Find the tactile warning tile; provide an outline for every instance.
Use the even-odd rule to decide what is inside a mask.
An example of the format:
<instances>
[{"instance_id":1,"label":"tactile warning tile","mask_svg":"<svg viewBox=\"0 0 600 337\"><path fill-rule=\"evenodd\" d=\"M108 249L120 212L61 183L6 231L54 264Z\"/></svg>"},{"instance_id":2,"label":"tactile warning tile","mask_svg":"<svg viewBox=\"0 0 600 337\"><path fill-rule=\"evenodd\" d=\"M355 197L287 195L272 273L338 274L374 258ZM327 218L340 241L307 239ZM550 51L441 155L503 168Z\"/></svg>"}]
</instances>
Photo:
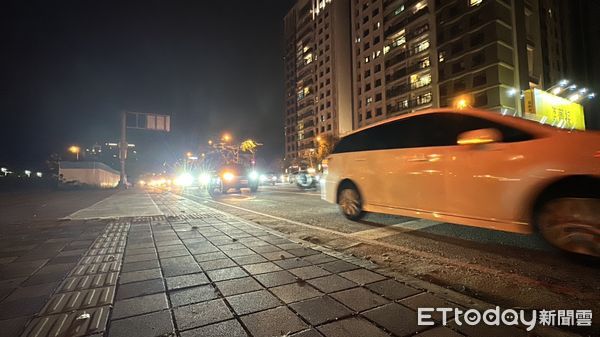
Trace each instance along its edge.
<instances>
[{"instance_id":1,"label":"tactile warning tile","mask_svg":"<svg viewBox=\"0 0 600 337\"><path fill-rule=\"evenodd\" d=\"M28 325L26 330L21 337L78 337L88 335L94 333L102 333L106 328L107 322L110 310L109 306L74 311L67 313L36 318Z\"/></svg>"},{"instance_id":2,"label":"tactile warning tile","mask_svg":"<svg viewBox=\"0 0 600 337\"><path fill-rule=\"evenodd\" d=\"M120 240L122 241L116 241L98 242L93 244L92 248L94 249L109 248L124 247L125 245L125 240Z\"/></svg>"},{"instance_id":3,"label":"tactile warning tile","mask_svg":"<svg viewBox=\"0 0 600 337\"><path fill-rule=\"evenodd\" d=\"M94 307L98 307L112 304L115 293L115 286L110 287L96 288L92 289L56 294L52 296L39 315L47 315Z\"/></svg>"},{"instance_id":4,"label":"tactile warning tile","mask_svg":"<svg viewBox=\"0 0 600 337\"><path fill-rule=\"evenodd\" d=\"M97 274L72 277L67 278L61 285L58 289L58 293L65 292L69 292L79 290L83 290L95 288L99 288L107 286L115 286L118 278L118 272L111 272L109 273Z\"/></svg>"},{"instance_id":5,"label":"tactile warning tile","mask_svg":"<svg viewBox=\"0 0 600 337\"><path fill-rule=\"evenodd\" d=\"M125 252L124 251L124 247L115 247L111 248L91 249L85 254L88 256L99 255L116 254Z\"/></svg>"},{"instance_id":6,"label":"tactile warning tile","mask_svg":"<svg viewBox=\"0 0 600 337\"><path fill-rule=\"evenodd\" d=\"M121 263L120 259L112 262L107 262L95 264L89 264L77 265L72 271L70 276L79 276L97 274L101 273L116 272L120 271Z\"/></svg>"},{"instance_id":7,"label":"tactile warning tile","mask_svg":"<svg viewBox=\"0 0 600 337\"><path fill-rule=\"evenodd\" d=\"M118 261L122 260L122 254L108 254L104 255L84 256L79 262L80 265L88 265L90 264L101 263Z\"/></svg>"}]
</instances>

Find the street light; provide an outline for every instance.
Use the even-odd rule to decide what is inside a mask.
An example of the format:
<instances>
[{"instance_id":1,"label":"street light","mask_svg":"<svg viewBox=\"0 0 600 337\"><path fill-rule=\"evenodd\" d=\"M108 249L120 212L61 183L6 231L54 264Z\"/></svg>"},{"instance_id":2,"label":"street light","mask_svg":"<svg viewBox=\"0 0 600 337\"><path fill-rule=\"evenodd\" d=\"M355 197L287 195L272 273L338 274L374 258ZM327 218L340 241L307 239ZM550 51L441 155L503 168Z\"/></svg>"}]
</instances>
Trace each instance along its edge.
<instances>
[{"instance_id":1,"label":"street light","mask_svg":"<svg viewBox=\"0 0 600 337\"><path fill-rule=\"evenodd\" d=\"M76 154L76 160L80 159L79 158L80 148L81 147L77 146L74 145L68 148L69 152Z\"/></svg>"},{"instance_id":2,"label":"street light","mask_svg":"<svg viewBox=\"0 0 600 337\"><path fill-rule=\"evenodd\" d=\"M25 170L24 172L26 176L27 174L27 177L30 177L31 175L31 171L29 170Z\"/></svg>"},{"instance_id":3,"label":"street light","mask_svg":"<svg viewBox=\"0 0 600 337\"><path fill-rule=\"evenodd\" d=\"M222 140L225 142L229 142L232 138L232 136L228 133L224 133L222 137Z\"/></svg>"}]
</instances>

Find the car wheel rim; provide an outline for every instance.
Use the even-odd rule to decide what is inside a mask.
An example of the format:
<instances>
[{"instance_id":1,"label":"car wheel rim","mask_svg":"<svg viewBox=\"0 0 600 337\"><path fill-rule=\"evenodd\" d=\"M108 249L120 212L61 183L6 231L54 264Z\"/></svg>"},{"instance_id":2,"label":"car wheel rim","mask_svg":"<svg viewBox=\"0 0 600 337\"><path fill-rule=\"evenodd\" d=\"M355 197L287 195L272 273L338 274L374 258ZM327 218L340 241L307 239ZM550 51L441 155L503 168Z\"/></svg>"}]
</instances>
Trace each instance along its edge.
<instances>
[{"instance_id":1,"label":"car wheel rim","mask_svg":"<svg viewBox=\"0 0 600 337\"><path fill-rule=\"evenodd\" d=\"M600 256L600 199L584 198L559 198L551 201L544 205L538 218L538 224L540 231L546 240L558 248L571 252L589 255Z\"/></svg>"},{"instance_id":2,"label":"car wheel rim","mask_svg":"<svg viewBox=\"0 0 600 337\"><path fill-rule=\"evenodd\" d=\"M340 205L342 212L348 216L352 217L356 216L360 213L361 209L360 197L356 191L351 189L346 189L341 192L340 199Z\"/></svg>"}]
</instances>

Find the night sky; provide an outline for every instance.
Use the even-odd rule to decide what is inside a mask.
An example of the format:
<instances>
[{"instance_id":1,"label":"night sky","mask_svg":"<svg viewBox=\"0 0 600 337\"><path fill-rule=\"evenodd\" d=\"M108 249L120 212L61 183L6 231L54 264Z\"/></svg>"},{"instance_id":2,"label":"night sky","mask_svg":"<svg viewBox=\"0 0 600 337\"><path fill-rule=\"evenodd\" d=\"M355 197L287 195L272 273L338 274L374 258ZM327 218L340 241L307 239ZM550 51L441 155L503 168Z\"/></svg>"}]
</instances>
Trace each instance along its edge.
<instances>
[{"instance_id":1,"label":"night sky","mask_svg":"<svg viewBox=\"0 0 600 337\"><path fill-rule=\"evenodd\" d=\"M156 160L172 161L186 151L195 151L200 144L226 130L239 138L252 137L265 144L260 154L268 162L283 155L283 17L293 4L293 0L213 1L27 1L2 1L0 16L0 165L27 165L40 166L50 153L64 153L69 144L88 145L118 140L119 113L123 110L172 114L172 134L132 131L129 140L138 144L140 156L150 156Z\"/></svg>"}]
</instances>

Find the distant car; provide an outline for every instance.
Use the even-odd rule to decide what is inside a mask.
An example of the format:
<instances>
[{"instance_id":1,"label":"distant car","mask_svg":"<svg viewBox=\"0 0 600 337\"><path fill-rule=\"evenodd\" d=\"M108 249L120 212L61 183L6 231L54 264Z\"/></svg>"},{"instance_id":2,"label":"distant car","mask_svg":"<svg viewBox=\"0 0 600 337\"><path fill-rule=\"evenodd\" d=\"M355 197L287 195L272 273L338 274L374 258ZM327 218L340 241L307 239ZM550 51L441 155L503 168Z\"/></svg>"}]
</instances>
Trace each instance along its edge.
<instances>
[{"instance_id":1,"label":"distant car","mask_svg":"<svg viewBox=\"0 0 600 337\"><path fill-rule=\"evenodd\" d=\"M255 192L258 190L259 182L259 174L251 168L240 165L226 165L217 170L212 176L208 187L209 193L213 194L214 193L226 194L232 189L240 191L243 188L249 188L251 192Z\"/></svg>"},{"instance_id":2,"label":"distant car","mask_svg":"<svg viewBox=\"0 0 600 337\"><path fill-rule=\"evenodd\" d=\"M261 184L266 185L270 185L274 186L278 180L278 176L276 173L272 172L268 172L260 175L260 180Z\"/></svg>"},{"instance_id":3,"label":"distant car","mask_svg":"<svg viewBox=\"0 0 600 337\"><path fill-rule=\"evenodd\" d=\"M360 129L342 138L326 161L327 173L324 182L323 199L339 204L342 213L349 219L359 219L365 211L402 215L519 233L539 232L551 244L566 251L596 256L600 256L600 132L562 130L520 118L503 116L497 113L478 110L462 110L439 109L408 114Z\"/></svg>"}]
</instances>

